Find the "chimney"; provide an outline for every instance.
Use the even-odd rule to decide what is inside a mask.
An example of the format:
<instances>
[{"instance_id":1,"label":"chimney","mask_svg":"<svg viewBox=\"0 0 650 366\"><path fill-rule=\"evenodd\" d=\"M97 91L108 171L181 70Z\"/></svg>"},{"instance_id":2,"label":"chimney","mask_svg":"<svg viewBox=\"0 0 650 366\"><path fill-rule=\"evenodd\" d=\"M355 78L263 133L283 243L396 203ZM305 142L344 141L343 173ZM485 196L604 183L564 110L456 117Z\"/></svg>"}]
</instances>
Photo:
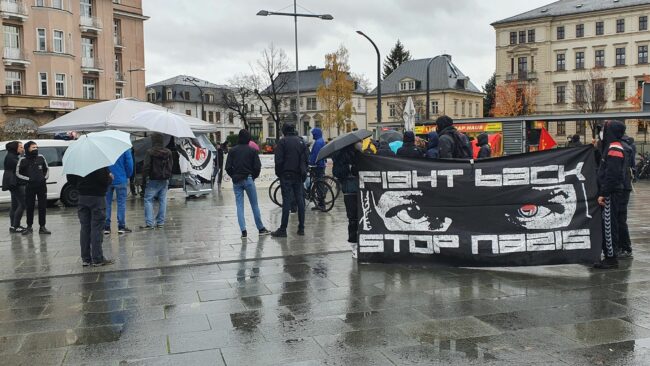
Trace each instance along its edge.
<instances>
[{"instance_id":1,"label":"chimney","mask_svg":"<svg viewBox=\"0 0 650 366\"><path fill-rule=\"evenodd\" d=\"M312 71L317 69L317 67L313 65L309 65L311 66L308 66L307 70Z\"/></svg>"},{"instance_id":2,"label":"chimney","mask_svg":"<svg viewBox=\"0 0 650 366\"><path fill-rule=\"evenodd\" d=\"M450 62L452 62L452 56L448 54L443 54L442 56L446 58L448 58L446 59Z\"/></svg>"}]
</instances>

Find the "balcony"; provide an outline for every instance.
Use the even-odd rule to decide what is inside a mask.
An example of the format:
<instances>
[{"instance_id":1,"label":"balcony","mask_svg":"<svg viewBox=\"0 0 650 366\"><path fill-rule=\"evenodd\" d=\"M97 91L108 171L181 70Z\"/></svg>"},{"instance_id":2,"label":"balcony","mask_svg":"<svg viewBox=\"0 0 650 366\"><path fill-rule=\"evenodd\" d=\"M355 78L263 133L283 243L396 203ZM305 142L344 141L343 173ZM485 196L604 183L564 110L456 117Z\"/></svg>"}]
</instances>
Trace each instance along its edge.
<instances>
[{"instance_id":1,"label":"balcony","mask_svg":"<svg viewBox=\"0 0 650 366\"><path fill-rule=\"evenodd\" d=\"M520 71L522 72L514 73L510 73L506 74L506 81L510 82L515 81L528 81L537 80L537 77L536 72Z\"/></svg>"},{"instance_id":2,"label":"balcony","mask_svg":"<svg viewBox=\"0 0 650 366\"><path fill-rule=\"evenodd\" d=\"M124 47L123 40L121 36L122 35L115 35L113 36L114 42L114 47L117 49L123 49Z\"/></svg>"},{"instance_id":3,"label":"balcony","mask_svg":"<svg viewBox=\"0 0 650 366\"><path fill-rule=\"evenodd\" d=\"M102 29L102 20L96 17L92 17L80 16L80 27L82 32L89 33L100 33Z\"/></svg>"},{"instance_id":4,"label":"balcony","mask_svg":"<svg viewBox=\"0 0 650 366\"><path fill-rule=\"evenodd\" d=\"M30 62L27 57L26 52L22 49L16 48L4 47L3 60L5 66L19 66L24 67L30 64Z\"/></svg>"},{"instance_id":5,"label":"balcony","mask_svg":"<svg viewBox=\"0 0 650 366\"><path fill-rule=\"evenodd\" d=\"M11 19L23 21L26 21L28 17L28 13L27 6L23 2L19 0L15 1L5 0L0 0L0 10L3 19Z\"/></svg>"},{"instance_id":6,"label":"balcony","mask_svg":"<svg viewBox=\"0 0 650 366\"><path fill-rule=\"evenodd\" d=\"M103 68L99 60L95 58L91 58L83 57L82 60L81 71L86 74L98 74L103 71Z\"/></svg>"},{"instance_id":7,"label":"balcony","mask_svg":"<svg viewBox=\"0 0 650 366\"><path fill-rule=\"evenodd\" d=\"M117 71L115 73L115 80L116 84L120 84L122 85L126 84L126 81L125 74L121 72Z\"/></svg>"}]
</instances>

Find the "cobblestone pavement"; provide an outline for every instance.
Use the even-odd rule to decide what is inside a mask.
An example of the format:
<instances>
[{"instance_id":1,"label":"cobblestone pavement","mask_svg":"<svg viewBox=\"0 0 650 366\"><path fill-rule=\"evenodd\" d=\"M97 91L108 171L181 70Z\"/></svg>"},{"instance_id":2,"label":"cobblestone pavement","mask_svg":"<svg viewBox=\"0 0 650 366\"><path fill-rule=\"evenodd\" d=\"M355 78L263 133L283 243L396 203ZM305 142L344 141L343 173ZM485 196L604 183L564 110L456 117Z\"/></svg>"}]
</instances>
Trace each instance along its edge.
<instances>
[{"instance_id":1,"label":"cobblestone pavement","mask_svg":"<svg viewBox=\"0 0 650 366\"><path fill-rule=\"evenodd\" d=\"M4 233L0 239L0 364L13 365L350 365L470 365L474 364L603 365L650 364L650 355L650 184L642 183L633 198L630 220L636 257L613 272L596 272L580 265L480 269L417 265L355 264L346 249L344 212L340 206L332 214L308 213L307 237L279 240L254 236L243 242L239 239L230 191L224 191L222 197L185 201L178 197L171 202L169 224L164 230L113 237L105 247L119 261L112 268L82 269L77 256L78 229L74 209L50 209L51 238L12 238ZM265 221L275 229L278 212L261 192ZM140 201L129 202L129 223L135 227L142 219ZM0 225L7 226L3 216Z\"/></svg>"}]
</instances>

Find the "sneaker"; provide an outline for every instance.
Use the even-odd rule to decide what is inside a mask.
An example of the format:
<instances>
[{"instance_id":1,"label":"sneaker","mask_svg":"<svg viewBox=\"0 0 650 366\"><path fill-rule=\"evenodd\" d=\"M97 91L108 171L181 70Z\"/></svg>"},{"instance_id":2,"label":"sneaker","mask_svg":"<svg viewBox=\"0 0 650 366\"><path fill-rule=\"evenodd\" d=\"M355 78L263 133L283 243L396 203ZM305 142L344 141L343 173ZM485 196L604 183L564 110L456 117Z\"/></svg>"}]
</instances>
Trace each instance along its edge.
<instances>
[{"instance_id":1,"label":"sneaker","mask_svg":"<svg viewBox=\"0 0 650 366\"><path fill-rule=\"evenodd\" d=\"M162 229L164 228L164 224L157 224L156 227L158 229Z\"/></svg>"},{"instance_id":2,"label":"sneaker","mask_svg":"<svg viewBox=\"0 0 650 366\"><path fill-rule=\"evenodd\" d=\"M271 234L271 232L265 228L263 228L258 232L259 236L262 236Z\"/></svg>"},{"instance_id":3,"label":"sneaker","mask_svg":"<svg viewBox=\"0 0 650 366\"><path fill-rule=\"evenodd\" d=\"M85 267L91 266L91 262L89 261L82 261L82 266Z\"/></svg>"},{"instance_id":4,"label":"sneaker","mask_svg":"<svg viewBox=\"0 0 650 366\"><path fill-rule=\"evenodd\" d=\"M92 263L93 268L94 267L99 267L109 265L111 265L115 263L114 260L105 258L100 262L98 262Z\"/></svg>"},{"instance_id":5,"label":"sneaker","mask_svg":"<svg viewBox=\"0 0 650 366\"><path fill-rule=\"evenodd\" d=\"M155 228L154 226L146 225L138 227L143 230L154 230Z\"/></svg>"},{"instance_id":6,"label":"sneaker","mask_svg":"<svg viewBox=\"0 0 650 366\"><path fill-rule=\"evenodd\" d=\"M110 235L111 233L111 232L110 228L105 228L103 232L104 235Z\"/></svg>"},{"instance_id":7,"label":"sneaker","mask_svg":"<svg viewBox=\"0 0 650 366\"><path fill-rule=\"evenodd\" d=\"M9 230L10 233L16 233L16 229L14 227L10 227Z\"/></svg>"},{"instance_id":8,"label":"sneaker","mask_svg":"<svg viewBox=\"0 0 650 366\"><path fill-rule=\"evenodd\" d=\"M357 249L357 245L356 244L352 244L350 245L352 254L352 258L357 259L358 257Z\"/></svg>"},{"instance_id":9,"label":"sneaker","mask_svg":"<svg viewBox=\"0 0 650 366\"><path fill-rule=\"evenodd\" d=\"M125 228L118 229L118 234L121 234L132 233L132 230L130 228L124 227Z\"/></svg>"},{"instance_id":10,"label":"sneaker","mask_svg":"<svg viewBox=\"0 0 650 366\"><path fill-rule=\"evenodd\" d=\"M19 226L14 229L15 231L15 233L21 233L26 229L24 228L25 227Z\"/></svg>"},{"instance_id":11,"label":"sneaker","mask_svg":"<svg viewBox=\"0 0 650 366\"><path fill-rule=\"evenodd\" d=\"M52 232L48 230L45 226L41 226L39 229L39 234L46 235L50 235L51 233Z\"/></svg>"},{"instance_id":12,"label":"sneaker","mask_svg":"<svg viewBox=\"0 0 650 366\"><path fill-rule=\"evenodd\" d=\"M297 235L302 236L306 235L305 234L304 230L298 230L297 233Z\"/></svg>"},{"instance_id":13,"label":"sneaker","mask_svg":"<svg viewBox=\"0 0 650 366\"><path fill-rule=\"evenodd\" d=\"M606 258L599 263L595 263L593 266L594 269L613 269L618 268L618 260L615 258Z\"/></svg>"},{"instance_id":14,"label":"sneaker","mask_svg":"<svg viewBox=\"0 0 650 366\"><path fill-rule=\"evenodd\" d=\"M287 236L287 235L286 231L284 231L276 230L276 231L271 233L271 236L274 237L286 238Z\"/></svg>"},{"instance_id":15,"label":"sneaker","mask_svg":"<svg viewBox=\"0 0 650 366\"><path fill-rule=\"evenodd\" d=\"M633 257L632 251L630 250L623 250L619 252L617 256L620 259L632 259Z\"/></svg>"},{"instance_id":16,"label":"sneaker","mask_svg":"<svg viewBox=\"0 0 650 366\"><path fill-rule=\"evenodd\" d=\"M241 232L241 238L247 238L247 231L245 230Z\"/></svg>"},{"instance_id":17,"label":"sneaker","mask_svg":"<svg viewBox=\"0 0 650 366\"><path fill-rule=\"evenodd\" d=\"M23 230L22 235L26 235L34 233L33 232L33 228L30 226L29 226L24 229L26 230Z\"/></svg>"}]
</instances>

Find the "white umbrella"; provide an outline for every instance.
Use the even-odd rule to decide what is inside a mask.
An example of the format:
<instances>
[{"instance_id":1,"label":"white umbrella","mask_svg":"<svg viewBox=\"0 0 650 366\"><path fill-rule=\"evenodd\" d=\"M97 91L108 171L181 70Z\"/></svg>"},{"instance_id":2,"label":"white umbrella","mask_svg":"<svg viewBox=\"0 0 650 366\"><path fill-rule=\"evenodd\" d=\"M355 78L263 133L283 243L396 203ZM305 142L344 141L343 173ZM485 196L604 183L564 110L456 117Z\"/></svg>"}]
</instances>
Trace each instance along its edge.
<instances>
[{"instance_id":1,"label":"white umbrella","mask_svg":"<svg viewBox=\"0 0 650 366\"><path fill-rule=\"evenodd\" d=\"M191 129L190 124L180 115L169 111L151 110L147 110L135 114L130 121L132 125L136 125L146 129L148 131L162 133L176 137L183 138L195 138L195 136Z\"/></svg>"},{"instance_id":2,"label":"white umbrella","mask_svg":"<svg viewBox=\"0 0 650 366\"><path fill-rule=\"evenodd\" d=\"M408 97L404 110L403 114L403 118L405 123L405 131L413 131L415 127L415 122L416 110L413 101L411 97Z\"/></svg>"},{"instance_id":3,"label":"white umbrella","mask_svg":"<svg viewBox=\"0 0 650 366\"><path fill-rule=\"evenodd\" d=\"M113 165L122 154L131 148L130 134L119 131L109 130L81 136L80 138L69 146L63 158L63 170L65 174L72 174L84 177L96 170L105 167Z\"/></svg>"}]
</instances>

